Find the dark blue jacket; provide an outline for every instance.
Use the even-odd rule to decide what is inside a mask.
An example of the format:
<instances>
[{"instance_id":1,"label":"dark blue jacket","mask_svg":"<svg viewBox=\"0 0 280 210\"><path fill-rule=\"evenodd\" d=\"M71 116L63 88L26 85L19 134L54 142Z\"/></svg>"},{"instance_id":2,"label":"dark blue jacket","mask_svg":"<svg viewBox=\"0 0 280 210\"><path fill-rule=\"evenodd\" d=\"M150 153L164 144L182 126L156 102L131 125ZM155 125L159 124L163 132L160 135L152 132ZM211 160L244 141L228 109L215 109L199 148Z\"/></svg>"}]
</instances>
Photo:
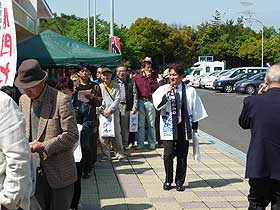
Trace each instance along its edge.
<instances>
[{"instance_id":1,"label":"dark blue jacket","mask_svg":"<svg viewBox=\"0 0 280 210\"><path fill-rule=\"evenodd\" d=\"M246 174L244 175L248 178L263 178L265 177L273 179L280 180L280 88L270 88L267 92L261 95L256 95L250 96L244 99L244 104L243 109L239 118L239 123L242 128L247 129L251 129L251 139L247 155Z\"/></svg>"}]
</instances>

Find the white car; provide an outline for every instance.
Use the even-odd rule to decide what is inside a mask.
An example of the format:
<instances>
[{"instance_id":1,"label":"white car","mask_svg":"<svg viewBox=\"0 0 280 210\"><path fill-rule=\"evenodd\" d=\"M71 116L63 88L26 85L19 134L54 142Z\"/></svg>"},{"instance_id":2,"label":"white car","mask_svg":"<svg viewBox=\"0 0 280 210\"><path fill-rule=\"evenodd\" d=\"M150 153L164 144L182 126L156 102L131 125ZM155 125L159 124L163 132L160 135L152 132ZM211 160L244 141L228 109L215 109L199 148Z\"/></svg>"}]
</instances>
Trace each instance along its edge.
<instances>
[{"instance_id":1,"label":"white car","mask_svg":"<svg viewBox=\"0 0 280 210\"><path fill-rule=\"evenodd\" d=\"M213 72L209 74L208 75L203 77L204 78L201 78L200 82L200 86L201 88L205 88L207 82L220 73L222 71L217 71Z\"/></svg>"},{"instance_id":2,"label":"white car","mask_svg":"<svg viewBox=\"0 0 280 210\"><path fill-rule=\"evenodd\" d=\"M191 80L191 85L194 87L202 87L201 84L201 80L207 77L208 77L209 73L206 73L206 74L199 76L195 77L193 80L192 82Z\"/></svg>"},{"instance_id":3,"label":"white car","mask_svg":"<svg viewBox=\"0 0 280 210\"><path fill-rule=\"evenodd\" d=\"M211 76L206 79L205 79L204 83L204 87L208 89L213 89L213 84L215 80L224 75L228 72L228 70L225 70L217 72L217 74Z\"/></svg>"}]
</instances>

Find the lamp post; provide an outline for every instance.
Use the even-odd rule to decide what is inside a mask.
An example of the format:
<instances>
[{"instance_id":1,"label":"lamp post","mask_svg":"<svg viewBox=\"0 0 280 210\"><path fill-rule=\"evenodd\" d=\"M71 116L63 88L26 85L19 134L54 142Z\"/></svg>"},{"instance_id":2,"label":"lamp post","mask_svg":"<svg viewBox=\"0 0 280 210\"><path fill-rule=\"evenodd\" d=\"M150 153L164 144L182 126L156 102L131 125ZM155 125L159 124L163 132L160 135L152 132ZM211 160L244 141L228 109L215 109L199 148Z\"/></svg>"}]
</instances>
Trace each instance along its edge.
<instances>
[{"instance_id":1,"label":"lamp post","mask_svg":"<svg viewBox=\"0 0 280 210\"><path fill-rule=\"evenodd\" d=\"M88 0L88 26L87 30L88 36L88 45L90 45L90 0Z\"/></svg>"},{"instance_id":2,"label":"lamp post","mask_svg":"<svg viewBox=\"0 0 280 210\"><path fill-rule=\"evenodd\" d=\"M255 18L249 17L244 19L247 20L253 20L261 24L262 26L262 31L261 29L262 35L261 33L262 37L262 48L261 63L261 67L263 67L264 61L264 34L263 36L264 30L264 24L259 20Z\"/></svg>"},{"instance_id":3,"label":"lamp post","mask_svg":"<svg viewBox=\"0 0 280 210\"><path fill-rule=\"evenodd\" d=\"M94 7L94 47L96 47L96 0L93 1L95 1L94 4L95 4Z\"/></svg>"},{"instance_id":4,"label":"lamp post","mask_svg":"<svg viewBox=\"0 0 280 210\"><path fill-rule=\"evenodd\" d=\"M114 0L111 0L111 16L110 31L110 36L114 36Z\"/></svg>"}]
</instances>

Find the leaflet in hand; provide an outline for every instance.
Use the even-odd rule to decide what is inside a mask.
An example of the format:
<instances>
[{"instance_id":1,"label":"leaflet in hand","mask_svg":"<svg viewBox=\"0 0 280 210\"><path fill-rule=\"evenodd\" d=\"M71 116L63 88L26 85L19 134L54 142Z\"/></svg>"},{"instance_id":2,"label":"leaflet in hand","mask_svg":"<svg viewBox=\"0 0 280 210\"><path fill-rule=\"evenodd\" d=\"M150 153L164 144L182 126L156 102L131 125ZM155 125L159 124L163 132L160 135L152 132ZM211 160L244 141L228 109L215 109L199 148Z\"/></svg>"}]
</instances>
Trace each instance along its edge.
<instances>
[{"instance_id":1,"label":"leaflet in hand","mask_svg":"<svg viewBox=\"0 0 280 210\"><path fill-rule=\"evenodd\" d=\"M87 95L91 94L91 90L81 90L79 91L78 92L78 100L82 101L83 102L89 102L89 99L85 97L87 96L85 95Z\"/></svg>"}]
</instances>

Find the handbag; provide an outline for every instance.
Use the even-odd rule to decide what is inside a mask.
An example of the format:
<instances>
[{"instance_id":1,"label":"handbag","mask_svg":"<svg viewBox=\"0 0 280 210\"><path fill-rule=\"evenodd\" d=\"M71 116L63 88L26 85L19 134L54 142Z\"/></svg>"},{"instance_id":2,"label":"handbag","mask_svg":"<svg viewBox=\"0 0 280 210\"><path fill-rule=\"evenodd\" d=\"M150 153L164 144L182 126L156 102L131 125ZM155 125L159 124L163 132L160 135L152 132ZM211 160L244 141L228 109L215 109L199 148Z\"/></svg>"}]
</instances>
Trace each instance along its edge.
<instances>
[{"instance_id":1,"label":"handbag","mask_svg":"<svg viewBox=\"0 0 280 210\"><path fill-rule=\"evenodd\" d=\"M100 118L100 136L103 137L115 137L115 131L114 120L114 116L112 113L108 118L104 117L101 113Z\"/></svg>"}]
</instances>

